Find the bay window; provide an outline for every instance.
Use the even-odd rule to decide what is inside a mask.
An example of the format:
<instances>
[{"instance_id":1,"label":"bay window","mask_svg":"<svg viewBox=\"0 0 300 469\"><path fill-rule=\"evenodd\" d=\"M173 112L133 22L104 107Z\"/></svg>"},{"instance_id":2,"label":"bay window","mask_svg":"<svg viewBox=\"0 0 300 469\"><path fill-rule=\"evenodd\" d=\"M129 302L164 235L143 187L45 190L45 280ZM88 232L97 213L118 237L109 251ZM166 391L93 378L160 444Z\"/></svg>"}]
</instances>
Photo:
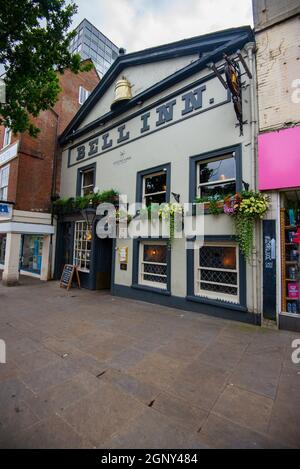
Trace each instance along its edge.
<instances>
[{"instance_id":1,"label":"bay window","mask_svg":"<svg viewBox=\"0 0 300 469\"><path fill-rule=\"evenodd\" d=\"M203 297L222 300L237 303L239 303L239 252L237 244L231 243L207 243L195 250L195 294Z\"/></svg>"},{"instance_id":2,"label":"bay window","mask_svg":"<svg viewBox=\"0 0 300 469\"><path fill-rule=\"evenodd\" d=\"M84 221L75 221L74 245L74 249L73 260L74 265L77 265L79 271L86 272L90 272L91 247L91 239L90 234L87 223Z\"/></svg>"}]
</instances>

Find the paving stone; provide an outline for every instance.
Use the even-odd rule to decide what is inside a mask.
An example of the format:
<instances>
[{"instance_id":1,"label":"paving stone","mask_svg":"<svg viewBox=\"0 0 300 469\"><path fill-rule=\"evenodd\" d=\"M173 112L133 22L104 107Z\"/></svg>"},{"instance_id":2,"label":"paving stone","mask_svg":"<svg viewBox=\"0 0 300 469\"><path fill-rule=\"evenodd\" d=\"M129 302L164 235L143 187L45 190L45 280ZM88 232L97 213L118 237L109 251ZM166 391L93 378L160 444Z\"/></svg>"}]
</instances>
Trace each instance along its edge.
<instances>
[{"instance_id":1,"label":"paving stone","mask_svg":"<svg viewBox=\"0 0 300 469\"><path fill-rule=\"evenodd\" d=\"M202 362L197 360L184 369L168 387L168 391L172 394L180 397L205 410L210 410L213 406L226 386L226 381L229 375L228 371Z\"/></svg>"},{"instance_id":2,"label":"paving stone","mask_svg":"<svg viewBox=\"0 0 300 469\"><path fill-rule=\"evenodd\" d=\"M22 432L17 432L9 431L0 438L0 448L13 449L75 449L92 448L92 444L80 436L65 422L58 416L52 416L52 417L34 425Z\"/></svg>"},{"instance_id":3,"label":"paving stone","mask_svg":"<svg viewBox=\"0 0 300 469\"><path fill-rule=\"evenodd\" d=\"M123 433L121 430L112 438L106 441L99 448L121 449L125 448L140 449L201 449L207 449L208 446L200 442L200 438L197 438L197 433L192 433L176 428L171 420L152 409L146 409L143 413L123 429Z\"/></svg>"},{"instance_id":4,"label":"paving stone","mask_svg":"<svg viewBox=\"0 0 300 469\"><path fill-rule=\"evenodd\" d=\"M158 349L158 353L166 357L171 357L169 358L175 359L187 364L193 360L203 351L207 344L201 344L196 340L184 339L180 337L175 337L172 341Z\"/></svg>"},{"instance_id":5,"label":"paving stone","mask_svg":"<svg viewBox=\"0 0 300 469\"><path fill-rule=\"evenodd\" d=\"M200 433L201 441L206 442L210 447L221 449L276 449L288 447L277 441L272 439L267 436L246 428L231 421L211 413L204 425Z\"/></svg>"},{"instance_id":6,"label":"paving stone","mask_svg":"<svg viewBox=\"0 0 300 469\"><path fill-rule=\"evenodd\" d=\"M144 406L128 394L119 390L118 388L107 382L101 381L101 387L100 389L68 407L63 411L62 416L79 434L83 435L96 446L100 446L104 441L110 438L126 424L143 412Z\"/></svg>"},{"instance_id":7,"label":"paving stone","mask_svg":"<svg viewBox=\"0 0 300 469\"><path fill-rule=\"evenodd\" d=\"M296 405L295 401L287 396L284 398L280 397L275 400L269 426L268 432L270 436L291 446L298 449L300 448L300 410L299 399Z\"/></svg>"},{"instance_id":8,"label":"paving stone","mask_svg":"<svg viewBox=\"0 0 300 469\"><path fill-rule=\"evenodd\" d=\"M15 361L17 366L24 372L29 372L43 368L52 363L59 362L60 358L54 353L44 349L45 350L38 350L15 357Z\"/></svg>"},{"instance_id":9,"label":"paving stone","mask_svg":"<svg viewBox=\"0 0 300 469\"><path fill-rule=\"evenodd\" d=\"M127 348L131 347L134 342L131 337L124 335L118 334L113 337L108 339L107 339L100 344L95 345L90 348L86 348L86 352L91 355L100 360L110 360L116 355L120 353Z\"/></svg>"},{"instance_id":10,"label":"paving stone","mask_svg":"<svg viewBox=\"0 0 300 469\"><path fill-rule=\"evenodd\" d=\"M213 409L213 412L229 419L236 423L252 429L258 432L266 433L267 431L271 415L273 404L273 400L264 396L250 392L244 390L232 385L228 385L220 397Z\"/></svg>"},{"instance_id":11,"label":"paving stone","mask_svg":"<svg viewBox=\"0 0 300 469\"><path fill-rule=\"evenodd\" d=\"M121 370L126 370L137 365L140 361L144 359L148 352L132 347L121 352L116 355L114 355L112 359L108 361L108 366L112 368L123 369Z\"/></svg>"},{"instance_id":12,"label":"paving stone","mask_svg":"<svg viewBox=\"0 0 300 469\"><path fill-rule=\"evenodd\" d=\"M154 409L165 415L173 421L175 425L184 428L191 431L198 432L201 428L203 424L206 420L208 416L208 412L200 409L183 400L184 399L177 398L163 391L154 401L152 407Z\"/></svg>"},{"instance_id":13,"label":"paving stone","mask_svg":"<svg viewBox=\"0 0 300 469\"><path fill-rule=\"evenodd\" d=\"M55 386L52 386L26 400L26 402L30 407L41 419L49 417L54 413L61 413L70 405L100 388L100 384L97 378L86 371L84 371L63 382Z\"/></svg>"},{"instance_id":14,"label":"paving stone","mask_svg":"<svg viewBox=\"0 0 300 469\"><path fill-rule=\"evenodd\" d=\"M148 383L145 383L125 373L113 369L109 369L102 375L101 379L112 383L122 390L131 395L145 404L148 405L157 397L160 392L159 388L156 387Z\"/></svg>"},{"instance_id":15,"label":"paving stone","mask_svg":"<svg viewBox=\"0 0 300 469\"><path fill-rule=\"evenodd\" d=\"M231 370L235 368L235 367L241 359L244 352L246 350L247 344L242 344L232 343L229 338L223 338L222 340L218 338L218 340L213 341L210 345L203 350L199 357L201 361L225 369Z\"/></svg>"},{"instance_id":16,"label":"paving stone","mask_svg":"<svg viewBox=\"0 0 300 469\"><path fill-rule=\"evenodd\" d=\"M61 361L49 365L44 368L42 373L40 370L33 371L29 373L24 372L20 373L20 377L24 382L33 392L37 393L42 391L50 386L54 386L70 378L78 373L78 369L65 361L62 358Z\"/></svg>"},{"instance_id":17,"label":"paving stone","mask_svg":"<svg viewBox=\"0 0 300 469\"><path fill-rule=\"evenodd\" d=\"M150 354L136 366L129 369L128 373L140 380L151 383L160 388L164 388L172 383L182 368L183 367L182 362L173 359L165 356L159 353Z\"/></svg>"},{"instance_id":18,"label":"paving stone","mask_svg":"<svg viewBox=\"0 0 300 469\"><path fill-rule=\"evenodd\" d=\"M229 378L229 382L241 388L273 398L275 398L279 382L282 364L281 360L276 359L270 362L269 358L262 355L245 354L241 360L233 373Z\"/></svg>"}]
</instances>

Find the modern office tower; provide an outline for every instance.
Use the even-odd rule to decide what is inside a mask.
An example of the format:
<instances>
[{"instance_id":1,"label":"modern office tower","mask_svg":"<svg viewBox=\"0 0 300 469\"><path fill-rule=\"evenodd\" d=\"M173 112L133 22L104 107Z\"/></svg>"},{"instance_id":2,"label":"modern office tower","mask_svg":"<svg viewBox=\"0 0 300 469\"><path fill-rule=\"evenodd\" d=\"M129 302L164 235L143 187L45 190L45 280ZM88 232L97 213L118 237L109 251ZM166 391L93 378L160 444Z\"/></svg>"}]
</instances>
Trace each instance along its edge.
<instances>
[{"instance_id":1,"label":"modern office tower","mask_svg":"<svg viewBox=\"0 0 300 469\"><path fill-rule=\"evenodd\" d=\"M75 29L77 33L73 39L70 46L71 52L80 54L83 59L91 58L101 78L103 76L118 56L119 48L86 19L84 19Z\"/></svg>"}]
</instances>

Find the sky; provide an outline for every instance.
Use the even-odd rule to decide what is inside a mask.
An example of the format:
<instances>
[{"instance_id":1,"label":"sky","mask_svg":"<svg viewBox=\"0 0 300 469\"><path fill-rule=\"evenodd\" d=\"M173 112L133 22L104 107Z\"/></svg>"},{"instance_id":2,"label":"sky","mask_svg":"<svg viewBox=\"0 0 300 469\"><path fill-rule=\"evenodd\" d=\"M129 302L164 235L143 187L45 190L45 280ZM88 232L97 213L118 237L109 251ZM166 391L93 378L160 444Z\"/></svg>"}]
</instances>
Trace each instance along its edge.
<instances>
[{"instance_id":1,"label":"sky","mask_svg":"<svg viewBox=\"0 0 300 469\"><path fill-rule=\"evenodd\" d=\"M223 29L244 25L252 25L252 0L114 0L74 0L78 7L78 12L73 21L74 28L85 17L114 43L119 47L124 47L128 53L154 46Z\"/></svg>"}]
</instances>

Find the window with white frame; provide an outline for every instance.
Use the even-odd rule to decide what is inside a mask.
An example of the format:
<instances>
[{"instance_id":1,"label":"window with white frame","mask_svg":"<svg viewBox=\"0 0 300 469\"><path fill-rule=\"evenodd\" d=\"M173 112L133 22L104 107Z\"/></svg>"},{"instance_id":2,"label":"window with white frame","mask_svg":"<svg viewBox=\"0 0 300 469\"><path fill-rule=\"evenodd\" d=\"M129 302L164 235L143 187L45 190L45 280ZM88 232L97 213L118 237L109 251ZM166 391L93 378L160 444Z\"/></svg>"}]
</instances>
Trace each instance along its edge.
<instances>
[{"instance_id":1,"label":"window with white frame","mask_svg":"<svg viewBox=\"0 0 300 469\"><path fill-rule=\"evenodd\" d=\"M75 266L76 264L79 270L85 272L90 272L91 247L91 243L90 234L87 223L84 221L75 221L74 247L74 251L73 262Z\"/></svg>"},{"instance_id":2,"label":"window with white frame","mask_svg":"<svg viewBox=\"0 0 300 469\"><path fill-rule=\"evenodd\" d=\"M81 104L82 105L87 99L90 94L90 92L83 87L81 85L79 88L79 104Z\"/></svg>"},{"instance_id":3,"label":"window with white frame","mask_svg":"<svg viewBox=\"0 0 300 469\"><path fill-rule=\"evenodd\" d=\"M5 126L4 135L3 144L3 148L9 145L10 145L11 141L12 132L10 128L6 127Z\"/></svg>"},{"instance_id":4,"label":"window with white frame","mask_svg":"<svg viewBox=\"0 0 300 469\"><path fill-rule=\"evenodd\" d=\"M167 247L166 243L162 242L149 241L140 243L139 262L139 283L145 285L157 288L163 289L167 289L167 282L168 278L167 267Z\"/></svg>"},{"instance_id":5,"label":"window with white frame","mask_svg":"<svg viewBox=\"0 0 300 469\"><path fill-rule=\"evenodd\" d=\"M161 204L166 202L167 194L167 171L161 171L159 172L145 175L143 178L143 203L147 206L151 205L152 203L156 203Z\"/></svg>"},{"instance_id":6,"label":"window with white frame","mask_svg":"<svg viewBox=\"0 0 300 469\"><path fill-rule=\"evenodd\" d=\"M199 161L197 164L197 195L200 197L206 197L213 196L217 194L225 196L232 194L233 195L236 191L236 167L235 154L231 153L223 156Z\"/></svg>"},{"instance_id":7,"label":"window with white frame","mask_svg":"<svg viewBox=\"0 0 300 469\"><path fill-rule=\"evenodd\" d=\"M206 243L201 247L195 250L195 291L196 295L213 299L217 299L237 303L239 302L239 253L237 244L223 243Z\"/></svg>"},{"instance_id":8,"label":"window with white frame","mask_svg":"<svg viewBox=\"0 0 300 469\"><path fill-rule=\"evenodd\" d=\"M5 201L7 200L8 193L9 173L9 165L2 168L0 168L0 200Z\"/></svg>"},{"instance_id":9,"label":"window with white frame","mask_svg":"<svg viewBox=\"0 0 300 469\"><path fill-rule=\"evenodd\" d=\"M92 168L85 170L84 169L81 173L81 195L84 196L93 193L94 187L94 170L95 169Z\"/></svg>"}]
</instances>

